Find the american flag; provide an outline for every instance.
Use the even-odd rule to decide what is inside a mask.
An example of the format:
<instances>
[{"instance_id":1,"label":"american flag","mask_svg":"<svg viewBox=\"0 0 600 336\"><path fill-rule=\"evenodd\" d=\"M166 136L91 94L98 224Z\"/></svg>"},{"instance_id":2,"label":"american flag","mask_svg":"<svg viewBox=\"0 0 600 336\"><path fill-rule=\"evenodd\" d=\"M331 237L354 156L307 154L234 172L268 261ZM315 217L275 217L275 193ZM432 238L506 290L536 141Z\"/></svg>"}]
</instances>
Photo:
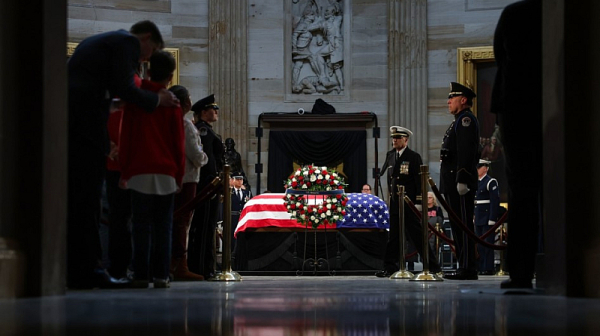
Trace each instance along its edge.
<instances>
[{"instance_id":1,"label":"american flag","mask_svg":"<svg viewBox=\"0 0 600 336\"><path fill-rule=\"evenodd\" d=\"M299 223L294 219L292 219L285 206L283 198L285 194L279 193L270 193L268 194L262 194L254 197L247 202L241 214L236 230L236 234L249 228L279 227L288 228L305 228L305 225ZM326 229L336 228L373 228L384 229L389 228L389 215L387 206L383 200L374 195L355 193L349 193L346 208L346 216L334 225L328 225ZM321 224L318 229L325 229Z\"/></svg>"},{"instance_id":2,"label":"american flag","mask_svg":"<svg viewBox=\"0 0 600 336\"><path fill-rule=\"evenodd\" d=\"M385 229L389 228L389 214L387 204L381 199L375 195L358 193L349 193L346 208L346 216L336 224L338 228L374 228Z\"/></svg>"}]
</instances>

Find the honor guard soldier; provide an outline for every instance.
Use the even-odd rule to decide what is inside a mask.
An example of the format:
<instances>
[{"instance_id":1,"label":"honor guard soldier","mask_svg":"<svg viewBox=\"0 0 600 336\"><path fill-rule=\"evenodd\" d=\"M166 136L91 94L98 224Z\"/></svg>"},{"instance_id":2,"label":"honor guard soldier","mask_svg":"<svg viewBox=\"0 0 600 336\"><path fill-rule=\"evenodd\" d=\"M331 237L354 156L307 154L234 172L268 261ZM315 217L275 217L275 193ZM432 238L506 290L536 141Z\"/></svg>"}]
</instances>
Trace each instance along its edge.
<instances>
[{"instance_id":1,"label":"honor guard soldier","mask_svg":"<svg viewBox=\"0 0 600 336\"><path fill-rule=\"evenodd\" d=\"M423 163L420 154L408 148L408 142L413 133L405 127L392 126L389 133L392 138L393 149L387 155L384 167L390 167L388 171L388 188L390 192L390 202L389 206L390 218L390 226L389 237L385 252L383 269L375 273L376 277L388 277L398 270L399 244L399 196L397 192L400 185L405 186L405 194L421 208L421 202L420 198L421 192L420 167ZM422 227L418 218L408 207L404 213L405 228L408 239L422 256L424 252ZM435 273L441 271L432 249L428 246L425 248L430 248L429 255L430 270Z\"/></svg>"},{"instance_id":2,"label":"honor guard soldier","mask_svg":"<svg viewBox=\"0 0 600 336\"><path fill-rule=\"evenodd\" d=\"M232 241L231 248L233 253L236 245L236 241L234 236L235 230L239 221L240 215L246 203L250 200L251 196L250 191L244 188L243 181L244 183L244 177L243 173L238 171L231 174L231 231Z\"/></svg>"},{"instance_id":3,"label":"honor guard soldier","mask_svg":"<svg viewBox=\"0 0 600 336\"><path fill-rule=\"evenodd\" d=\"M213 277L215 272L216 253L215 246L215 234L219 205L219 197L214 197L209 200L200 203L195 210L190 231L188 247L188 266L192 272L203 275L205 279ZM208 163L201 168L200 177L197 189L198 193L215 178L223 168L224 146L220 135L216 134L212 127L212 123L218 121L219 107L215 101L214 94L197 101L192 107L192 111L199 117L199 121L195 124L199 132L204 150L208 157Z\"/></svg>"},{"instance_id":4,"label":"honor guard soldier","mask_svg":"<svg viewBox=\"0 0 600 336\"><path fill-rule=\"evenodd\" d=\"M487 174L489 167L490 161L480 159L477 168L478 177L479 181L475 199L475 227L477 236L481 236L487 232L491 226L494 226L499 216L499 189L497 180L491 177ZM479 258L479 275L495 275L494 262L494 250L478 244L477 247ZM495 234L491 234L484 240L492 245L495 241Z\"/></svg>"},{"instance_id":5,"label":"honor guard soldier","mask_svg":"<svg viewBox=\"0 0 600 336\"><path fill-rule=\"evenodd\" d=\"M452 81L447 103L450 113L454 116L454 120L450 125L444 136L441 151L441 167L440 176L441 191L452 210L470 230L474 230L473 218L474 210L474 202L477 185L477 175L476 166L478 162L480 153L479 148L479 129L478 122L471 110L476 95L470 88ZM467 234L463 232L459 225L450 216L450 222L453 234L459 267L456 271L445 273L444 277L448 279L463 280L474 280L478 279L475 250L475 243L467 238Z\"/></svg>"}]
</instances>

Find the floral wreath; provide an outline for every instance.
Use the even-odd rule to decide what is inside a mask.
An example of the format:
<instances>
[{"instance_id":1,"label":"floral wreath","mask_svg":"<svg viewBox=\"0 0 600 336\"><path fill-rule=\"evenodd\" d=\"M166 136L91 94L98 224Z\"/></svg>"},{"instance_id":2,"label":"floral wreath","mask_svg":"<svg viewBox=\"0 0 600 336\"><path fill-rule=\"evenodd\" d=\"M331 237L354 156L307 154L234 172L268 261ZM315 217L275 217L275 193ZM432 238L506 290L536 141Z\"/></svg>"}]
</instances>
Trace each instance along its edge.
<instances>
[{"instance_id":1,"label":"floral wreath","mask_svg":"<svg viewBox=\"0 0 600 336\"><path fill-rule=\"evenodd\" d=\"M345 216L346 212L345 210L347 199L344 189L346 185L342 176L334 169L329 169L326 167L316 167L312 165L307 165L299 168L293 173L288 178L284 185L286 189L286 194L283 199L287 210L291 215L291 218L304 225L309 225L315 229L320 225L334 225ZM317 199L322 199L322 202L318 202Z\"/></svg>"}]
</instances>

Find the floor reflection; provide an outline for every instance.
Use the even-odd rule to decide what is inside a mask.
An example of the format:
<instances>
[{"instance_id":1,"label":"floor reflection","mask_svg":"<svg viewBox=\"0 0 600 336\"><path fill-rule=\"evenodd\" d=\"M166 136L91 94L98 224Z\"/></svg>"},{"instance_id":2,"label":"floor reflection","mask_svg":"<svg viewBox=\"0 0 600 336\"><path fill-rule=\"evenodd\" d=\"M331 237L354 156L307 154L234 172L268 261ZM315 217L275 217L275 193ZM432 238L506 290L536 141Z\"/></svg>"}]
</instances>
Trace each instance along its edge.
<instances>
[{"instance_id":1,"label":"floor reflection","mask_svg":"<svg viewBox=\"0 0 600 336\"><path fill-rule=\"evenodd\" d=\"M81 336L104 335L258 335L276 336L294 335L520 335L535 332L549 335L562 334L597 334L600 329L600 301L535 295L504 295L497 289L502 278L492 278L468 282L450 281L432 284L364 277L259 277L255 276L238 283L176 283L169 290L102 290L69 292L67 296L38 299L0 300L0 335L74 335Z\"/></svg>"}]
</instances>

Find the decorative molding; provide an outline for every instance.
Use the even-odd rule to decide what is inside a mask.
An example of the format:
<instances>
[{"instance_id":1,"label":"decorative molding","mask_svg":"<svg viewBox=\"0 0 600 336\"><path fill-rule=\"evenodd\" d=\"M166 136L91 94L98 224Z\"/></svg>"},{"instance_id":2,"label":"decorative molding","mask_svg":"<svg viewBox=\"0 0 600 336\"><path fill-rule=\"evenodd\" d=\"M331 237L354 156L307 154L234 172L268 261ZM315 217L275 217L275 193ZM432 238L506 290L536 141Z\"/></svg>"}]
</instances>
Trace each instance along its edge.
<instances>
[{"instance_id":1,"label":"decorative molding","mask_svg":"<svg viewBox=\"0 0 600 336\"><path fill-rule=\"evenodd\" d=\"M173 74L173 78L171 82L171 85L178 85L179 83L179 78L180 74L179 63L180 53L179 48L164 48L163 50L171 53L175 59L176 64L176 68ZM67 57L71 57L75 50L78 45L78 43L72 42L67 42Z\"/></svg>"},{"instance_id":2,"label":"decorative molding","mask_svg":"<svg viewBox=\"0 0 600 336\"><path fill-rule=\"evenodd\" d=\"M492 46L484 46L482 47L458 48L457 51L457 78L458 82L472 89L477 89L477 64L488 62L494 62L495 58ZM473 107L473 112L476 113L476 103Z\"/></svg>"}]
</instances>

